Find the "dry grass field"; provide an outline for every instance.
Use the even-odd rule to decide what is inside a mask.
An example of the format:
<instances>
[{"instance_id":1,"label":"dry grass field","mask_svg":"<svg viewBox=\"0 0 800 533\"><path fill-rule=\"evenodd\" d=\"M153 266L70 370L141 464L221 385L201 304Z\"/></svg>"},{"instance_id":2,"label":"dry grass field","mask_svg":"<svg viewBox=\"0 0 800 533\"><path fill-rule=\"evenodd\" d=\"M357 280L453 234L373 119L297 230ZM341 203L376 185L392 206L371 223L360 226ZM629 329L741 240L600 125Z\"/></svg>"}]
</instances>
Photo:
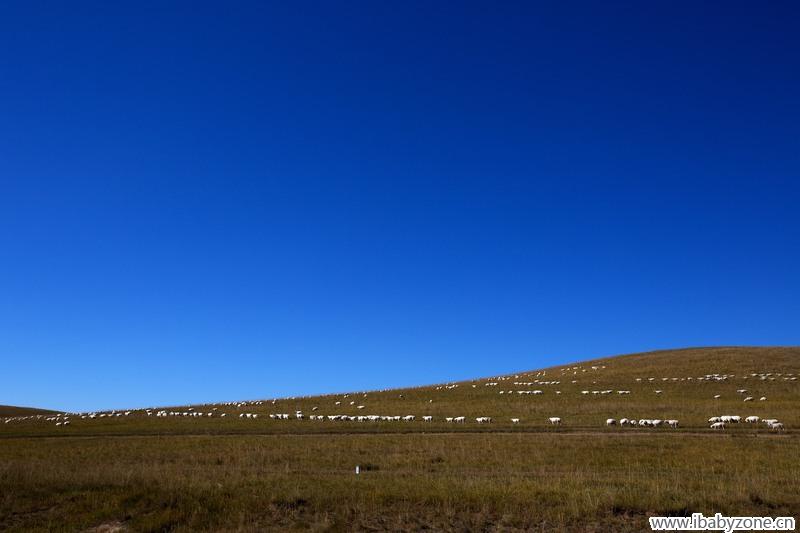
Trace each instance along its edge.
<instances>
[{"instance_id":1,"label":"dry grass field","mask_svg":"<svg viewBox=\"0 0 800 533\"><path fill-rule=\"evenodd\" d=\"M507 376L408 389L212 405L158 408L105 417L71 414L67 427L46 415L0 423L0 531L201 531L326 530L647 531L647 516L721 512L728 515L800 516L800 379L800 348L716 348L666 351L600 359ZM787 431L775 432L760 424L730 424L723 432L708 429L708 417L725 414L780 419ZM606 427L606 418L678 418L680 428ZM309 421L310 415L416 415L415 421ZM291 413L291 420L271 420L270 413ZM444 417L466 416L465 424L446 423ZM560 427L547 424L551 415L563 418ZM183 416L182 412L211 412L212 416ZM476 424L477 416L492 416L492 423ZM181 416L155 417L161 408ZM504 391L541 390L537 395ZM304 412L304 420L295 419L296 410ZM258 418L239 417L243 413L258 414Z\"/></svg>"},{"instance_id":2,"label":"dry grass field","mask_svg":"<svg viewBox=\"0 0 800 533\"><path fill-rule=\"evenodd\" d=\"M56 414L56 411L26 407L6 406L0 406L0 418L42 414L44 415Z\"/></svg>"}]
</instances>

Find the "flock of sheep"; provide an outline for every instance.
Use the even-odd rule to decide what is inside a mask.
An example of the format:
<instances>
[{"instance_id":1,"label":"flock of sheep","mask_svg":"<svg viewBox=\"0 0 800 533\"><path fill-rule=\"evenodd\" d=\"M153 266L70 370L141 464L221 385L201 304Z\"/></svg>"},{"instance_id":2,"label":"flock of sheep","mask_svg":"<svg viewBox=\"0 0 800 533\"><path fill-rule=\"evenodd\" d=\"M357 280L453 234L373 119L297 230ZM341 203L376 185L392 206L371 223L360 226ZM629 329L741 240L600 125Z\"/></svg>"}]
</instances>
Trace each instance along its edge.
<instances>
[{"instance_id":1,"label":"flock of sheep","mask_svg":"<svg viewBox=\"0 0 800 533\"><path fill-rule=\"evenodd\" d=\"M711 429L720 430L724 430L727 424L737 424L742 422L741 416L735 415L725 415L708 418L708 421ZM749 416L744 419L744 423L756 424L760 421L773 431L784 431L785 429L784 424L775 419L761 419L757 416Z\"/></svg>"},{"instance_id":2,"label":"flock of sheep","mask_svg":"<svg viewBox=\"0 0 800 533\"><path fill-rule=\"evenodd\" d=\"M385 422L399 421L412 422L418 418L414 415L313 415L306 416L300 411L296 411L293 417L286 413L268 414L271 420L302 420L307 419L313 421ZM679 427L679 421L675 419L651 419L607 418L605 426L651 427L669 427L675 429ZM56 427L71 425L70 414L59 414L51 416L34 415L7 417L3 419L5 424L13 422L31 420L41 420L54 423ZM204 412L190 408L186 411L144 410L145 416L168 417L214 417L216 406L212 411ZM742 423L742 417L737 415L724 415L709 418L710 428L716 430L724 430L726 425ZM776 419L762 419L757 416L749 416L743 419L745 423L754 424L762 423L774 431L785 431L785 425ZM111 418L131 415L133 411L115 412L107 413L90 413L77 415L82 419ZM463 424L467 422L467 416L444 417L444 421L448 423ZM238 414L239 419L258 419L260 414L247 412ZM474 419L477 424L488 424L493 422L493 417L481 416ZM548 417L547 422L551 425L562 425L561 417ZM420 417L423 422L434 422L434 417L429 415ZM510 418L511 424L520 424L521 418ZM227 413L218 413L219 418L227 417Z\"/></svg>"},{"instance_id":3,"label":"flock of sheep","mask_svg":"<svg viewBox=\"0 0 800 533\"><path fill-rule=\"evenodd\" d=\"M346 415L339 414L335 415L309 415L307 419L318 421L345 421L366 422L389 421L397 421L412 422L417 419L416 415ZM444 417L444 421L448 423L463 424L467 422L467 417L463 416L455 417ZM269 417L276 420L287 420L292 418L288 413L270 414ZM483 424L492 423L493 418L488 416L481 416L474 419L478 424ZM560 417L552 417L547 420L551 424L557 425L561 423ZM294 419L302 420L307 417L300 411L296 411ZM434 422L434 417L429 415L420 417L423 422ZM520 418L511 418L510 421L514 424L519 424ZM251 417L248 413L246 417Z\"/></svg>"},{"instance_id":4,"label":"flock of sheep","mask_svg":"<svg viewBox=\"0 0 800 533\"><path fill-rule=\"evenodd\" d=\"M679 421L676 419L669 419L665 420L657 419L640 419L638 420L634 419L622 418L618 421L613 418L606 419L606 426L613 426L618 425L622 426L643 427L654 427L667 426L676 429L679 425Z\"/></svg>"},{"instance_id":5,"label":"flock of sheep","mask_svg":"<svg viewBox=\"0 0 800 533\"><path fill-rule=\"evenodd\" d=\"M2 419L5 424L29 420L50 422L58 426L69 426L73 417L88 420L127 417L133 414L158 417L225 418L230 414L219 410L232 407L239 411L250 406L261 406L269 401L263 401L232 402L217 404L206 404L210 410L202 410L202 406L171 410L150 408L136 410L82 413L62 413L51 415L32 415L7 417ZM500 395L530 395L539 396L545 394L544 387L558 387L564 378L577 377L587 372L593 373L606 368L604 364L590 367L577 366L561 368L561 380L547 379L547 371L519 375L488 378L483 386L496 387L508 383L525 389L510 389L506 387L498 391ZM335 414L305 414L298 409L293 415L286 413L272 413L267 416L272 420L293 420L361 422L413 422L417 420L417 415ZM678 419L661 419L609 418L605 422L606 426L654 428L660 427L679 428ZM736 377L732 374L708 374L698 377L635 378L637 382L654 382L695 381L724 382ZM739 378L744 380L753 379L764 381L796 381L797 377L790 373L753 373ZM728 425L741 423L743 419L738 414L709 417L710 430L723 430ZM756 415L744 418L745 423L756 424L760 422L773 431L785 431L784 424L775 419L762 419ZM578 390L581 395L630 395L632 391L625 389L590 389ZM465 416L448 416L439 418L449 424L464 424L472 420ZM741 388L735 392L743 397L744 402L754 402L756 397L750 396L747 389ZM239 419L258 419L260 415L254 412L236 412ZM464 384L453 383L436 386L434 390L453 390ZM494 418L490 416L478 416L473 419L478 424L491 424ZM549 425L562 425L562 418L553 416L546 419ZM348 405L357 410L363 410L366 406L351 399ZM420 416L421 422L434 422L434 415ZM340 407L343 400L351 398L349 394L345 394L333 404ZM509 420L514 425L521 423L521 418L515 417ZM362 399L367 397L367 393L357 393ZM562 390L554 390L555 395L562 395ZM759 401L767 401L766 396L760 396ZM663 390L655 389L654 394L661 394ZM572 379L571 384L578 383L577 379ZM471 387L475 388L479 385L472 382ZM315 412L320 408L316 406L311 409ZM279 400L271 400L273 406ZM717 393L713 398L721 399Z\"/></svg>"}]
</instances>

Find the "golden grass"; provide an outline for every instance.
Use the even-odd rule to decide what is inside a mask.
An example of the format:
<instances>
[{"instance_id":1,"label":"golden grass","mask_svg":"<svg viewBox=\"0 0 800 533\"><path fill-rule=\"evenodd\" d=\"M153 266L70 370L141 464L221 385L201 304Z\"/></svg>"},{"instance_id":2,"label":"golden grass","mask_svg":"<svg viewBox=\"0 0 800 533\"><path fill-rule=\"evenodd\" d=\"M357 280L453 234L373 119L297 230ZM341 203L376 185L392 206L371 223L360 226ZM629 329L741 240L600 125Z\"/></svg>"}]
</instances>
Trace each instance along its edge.
<instances>
[{"instance_id":1,"label":"golden grass","mask_svg":"<svg viewBox=\"0 0 800 533\"><path fill-rule=\"evenodd\" d=\"M135 530L248 530L299 528L365 529L371 527L414 530L424 526L441 529L508 528L541 528L610 527L635 530L644 528L647 513L678 514L693 512L740 514L793 515L800 511L800 438L776 438L637 435L411 434L404 435L192 436L34 439L8 439L0 449L0 530L75 530L118 521ZM362 475L354 475L355 464L362 465Z\"/></svg>"}]
</instances>

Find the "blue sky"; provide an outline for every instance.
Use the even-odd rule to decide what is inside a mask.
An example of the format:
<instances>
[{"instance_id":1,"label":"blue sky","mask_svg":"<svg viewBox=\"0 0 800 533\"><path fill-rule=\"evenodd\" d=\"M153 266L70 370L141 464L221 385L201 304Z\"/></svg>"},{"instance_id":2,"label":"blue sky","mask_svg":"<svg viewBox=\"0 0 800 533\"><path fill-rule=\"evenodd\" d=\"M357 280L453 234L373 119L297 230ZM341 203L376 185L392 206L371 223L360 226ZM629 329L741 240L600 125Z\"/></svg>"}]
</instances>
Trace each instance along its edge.
<instances>
[{"instance_id":1,"label":"blue sky","mask_svg":"<svg viewBox=\"0 0 800 533\"><path fill-rule=\"evenodd\" d=\"M237 2L232 5L194 1L114 3L7 2L0 9L0 403L78 410L244 399L420 384L483 376L617 353L699 345L800 345L800 34L796 31L800 10L794 2L534 3Z\"/></svg>"}]
</instances>

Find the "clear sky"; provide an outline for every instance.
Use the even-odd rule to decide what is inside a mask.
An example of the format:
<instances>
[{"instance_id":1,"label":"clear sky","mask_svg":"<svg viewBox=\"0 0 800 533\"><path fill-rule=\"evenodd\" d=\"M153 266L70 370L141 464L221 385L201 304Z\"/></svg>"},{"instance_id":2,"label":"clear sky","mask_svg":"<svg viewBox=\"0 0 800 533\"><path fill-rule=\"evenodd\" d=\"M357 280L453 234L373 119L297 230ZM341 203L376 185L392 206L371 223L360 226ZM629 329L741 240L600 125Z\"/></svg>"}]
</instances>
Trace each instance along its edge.
<instances>
[{"instance_id":1,"label":"clear sky","mask_svg":"<svg viewBox=\"0 0 800 533\"><path fill-rule=\"evenodd\" d=\"M3 2L0 22L0 403L80 410L257 398L421 384L489 375L623 352L702 345L796 345L800 343L800 8L798 2L271 2L71 2L27 1Z\"/></svg>"}]
</instances>

